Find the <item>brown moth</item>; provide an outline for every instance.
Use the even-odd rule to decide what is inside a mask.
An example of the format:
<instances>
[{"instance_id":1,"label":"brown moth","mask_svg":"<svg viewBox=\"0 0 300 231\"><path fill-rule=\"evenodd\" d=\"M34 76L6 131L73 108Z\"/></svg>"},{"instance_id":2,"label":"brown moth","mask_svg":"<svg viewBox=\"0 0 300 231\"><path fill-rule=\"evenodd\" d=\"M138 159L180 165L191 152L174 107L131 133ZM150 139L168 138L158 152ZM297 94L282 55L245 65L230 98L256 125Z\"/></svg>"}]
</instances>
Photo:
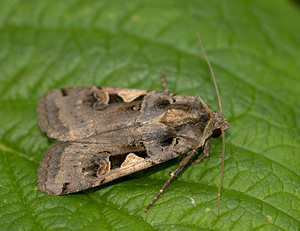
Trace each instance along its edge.
<instances>
[{"instance_id":1,"label":"brown moth","mask_svg":"<svg viewBox=\"0 0 300 231\"><path fill-rule=\"evenodd\" d=\"M209 141L211 137L218 136L230 126L219 112L214 112L197 96L180 95L169 93L165 86L164 75L162 83L166 92L106 87L78 87L52 90L39 100L37 109L39 122L42 131L46 132L49 137L57 140L45 153L38 172L38 186L39 190L51 195L57 195L73 193L103 184L124 176L180 156L185 156L177 169L171 173L171 177L145 211L154 203L170 182L197 154L199 149L203 146L204 154L198 161L209 155Z\"/></svg>"}]
</instances>

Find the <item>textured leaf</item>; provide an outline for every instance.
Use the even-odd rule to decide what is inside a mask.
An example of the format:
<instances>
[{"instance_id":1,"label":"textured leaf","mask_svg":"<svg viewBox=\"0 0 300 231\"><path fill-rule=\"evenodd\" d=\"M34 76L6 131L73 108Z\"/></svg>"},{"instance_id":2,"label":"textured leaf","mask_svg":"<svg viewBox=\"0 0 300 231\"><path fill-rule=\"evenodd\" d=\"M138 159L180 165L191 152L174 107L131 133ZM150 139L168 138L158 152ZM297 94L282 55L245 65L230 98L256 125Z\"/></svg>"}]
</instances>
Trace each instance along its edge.
<instances>
[{"instance_id":1,"label":"textured leaf","mask_svg":"<svg viewBox=\"0 0 300 231\"><path fill-rule=\"evenodd\" d=\"M123 1L71 0L67 1L53 0L9 0L0 2L0 230L205 230L300 230L300 99L299 95L300 83L300 44L299 7L288 1L242 1L235 0L221 1L139 0ZM224 115L232 125L227 133L225 169L221 206L221 215L217 217L217 191L220 168L221 139L215 139L212 144L212 155L203 162L193 165L174 181L164 194L147 214L142 211L168 177L169 172L177 167L178 159L126 177L101 187L76 194L64 196L50 196L37 191L36 179L37 169L43 153L51 142L40 130L37 123L36 106L38 98L53 88L89 85L121 87L161 90L160 74L163 69L167 74L167 83L172 92L181 94L198 95L217 111L217 99L207 66L202 57L195 32L198 27L206 50L213 66L222 97Z\"/></svg>"}]
</instances>

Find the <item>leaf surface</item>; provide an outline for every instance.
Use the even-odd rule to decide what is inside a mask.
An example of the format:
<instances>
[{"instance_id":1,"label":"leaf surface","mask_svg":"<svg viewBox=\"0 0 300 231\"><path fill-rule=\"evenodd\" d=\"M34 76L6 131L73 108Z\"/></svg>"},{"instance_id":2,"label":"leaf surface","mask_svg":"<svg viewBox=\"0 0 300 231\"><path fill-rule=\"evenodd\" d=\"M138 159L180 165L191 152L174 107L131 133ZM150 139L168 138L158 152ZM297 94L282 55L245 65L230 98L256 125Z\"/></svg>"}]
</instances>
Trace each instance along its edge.
<instances>
[{"instance_id":1,"label":"leaf surface","mask_svg":"<svg viewBox=\"0 0 300 231\"><path fill-rule=\"evenodd\" d=\"M300 230L300 99L299 95L300 83L300 44L299 7L288 1L250 1L241 3L237 0L219 1L139 0L123 1L119 0L105 1L14 0L0 2L0 230ZM221 139L213 139L211 156L201 163L192 165L177 178L147 214L144 209L178 164L180 160L174 160L123 178L103 186L72 195L62 196L49 196L38 191L36 183L38 166L44 152L52 142L39 130L36 113L36 105L39 98L53 88L90 85L162 90L160 83L160 73L164 70L167 74L167 84L173 93L199 95L209 105L217 111L217 99L207 65L202 57L195 32L199 29L205 49L213 67L221 93L224 115L232 125L226 134L226 152L224 178L221 201L221 215L217 217L217 191L221 157Z\"/></svg>"}]
</instances>

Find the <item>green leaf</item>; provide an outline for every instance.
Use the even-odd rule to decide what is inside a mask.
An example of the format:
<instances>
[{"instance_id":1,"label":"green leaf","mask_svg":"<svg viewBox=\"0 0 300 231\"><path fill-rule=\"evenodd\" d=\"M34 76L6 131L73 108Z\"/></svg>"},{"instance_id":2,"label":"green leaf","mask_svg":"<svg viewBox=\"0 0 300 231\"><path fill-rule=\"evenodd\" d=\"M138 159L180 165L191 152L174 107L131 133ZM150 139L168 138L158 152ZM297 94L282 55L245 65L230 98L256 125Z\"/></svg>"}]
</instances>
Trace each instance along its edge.
<instances>
[{"instance_id":1,"label":"green leaf","mask_svg":"<svg viewBox=\"0 0 300 231\"><path fill-rule=\"evenodd\" d=\"M0 230L300 230L300 105L299 88L300 20L299 7L288 1L242 1L235 0L221 1L139 0L123 1L71 0L67 1L53 0L13 0L0 2ZM103 186L72 195L62 196L49 196L38 191L36 183L38 166L44 152L51 142L40 130L37 123L36 106L39 97L54 88L89 85L136 88L156 90L162 90L160 83L160 74L163 69L167 74L167 83L172 92L180 94L199 95L209 105L217 111L217 98L209 72L197 42L195 30L199 29L205 49L212 64L220 90L224 114L232 126L226 133L226 152L224 178L221 200L221 215L217 217L217 191L221 157L221 139L213 139L211 156L202 162L191 166L176 179L148 213L143 213L144 209L169 176L169 172L177 167L179 160L174 160L126 177Z\"/></svg>"}]
</instances>

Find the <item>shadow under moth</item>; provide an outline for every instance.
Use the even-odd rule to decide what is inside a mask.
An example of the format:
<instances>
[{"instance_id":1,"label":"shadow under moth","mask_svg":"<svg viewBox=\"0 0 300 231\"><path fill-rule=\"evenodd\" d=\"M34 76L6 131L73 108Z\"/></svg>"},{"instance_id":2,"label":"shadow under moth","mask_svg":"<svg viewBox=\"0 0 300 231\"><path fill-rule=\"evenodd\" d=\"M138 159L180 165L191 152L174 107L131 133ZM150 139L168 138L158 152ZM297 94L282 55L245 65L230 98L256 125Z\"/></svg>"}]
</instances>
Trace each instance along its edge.
<instances>
[{"instance_id":1,"label":"shadow under moth","mask_svg":"<svg viewBox=\"0 0 300 231\"><path fill-rule=\"evenodd\" d=\"M98 186L124 176L180 156L184 157L178 168L172 173L169 179L145 210L146 211L155 202L172 180L198 154L198 150L203 147L203 155L199 157L198 162L208 156L210 147L209 142L210 138L223 134L223 157L224 153L224 130L228 129L230 125L225 120L220 112L214 112L197 96L178 95L169 92L165 86L164 75L162 81L166 92L106 87L80 87L57 89L51 91L39 100L37 109L39 122L42 131L46 132L49 137L57 140L45 152L38 171L38 190L51 195L57 195L73 193ZM203 50L201 41L199 36L200 45Z\"/></svg>"}]
</instances>

